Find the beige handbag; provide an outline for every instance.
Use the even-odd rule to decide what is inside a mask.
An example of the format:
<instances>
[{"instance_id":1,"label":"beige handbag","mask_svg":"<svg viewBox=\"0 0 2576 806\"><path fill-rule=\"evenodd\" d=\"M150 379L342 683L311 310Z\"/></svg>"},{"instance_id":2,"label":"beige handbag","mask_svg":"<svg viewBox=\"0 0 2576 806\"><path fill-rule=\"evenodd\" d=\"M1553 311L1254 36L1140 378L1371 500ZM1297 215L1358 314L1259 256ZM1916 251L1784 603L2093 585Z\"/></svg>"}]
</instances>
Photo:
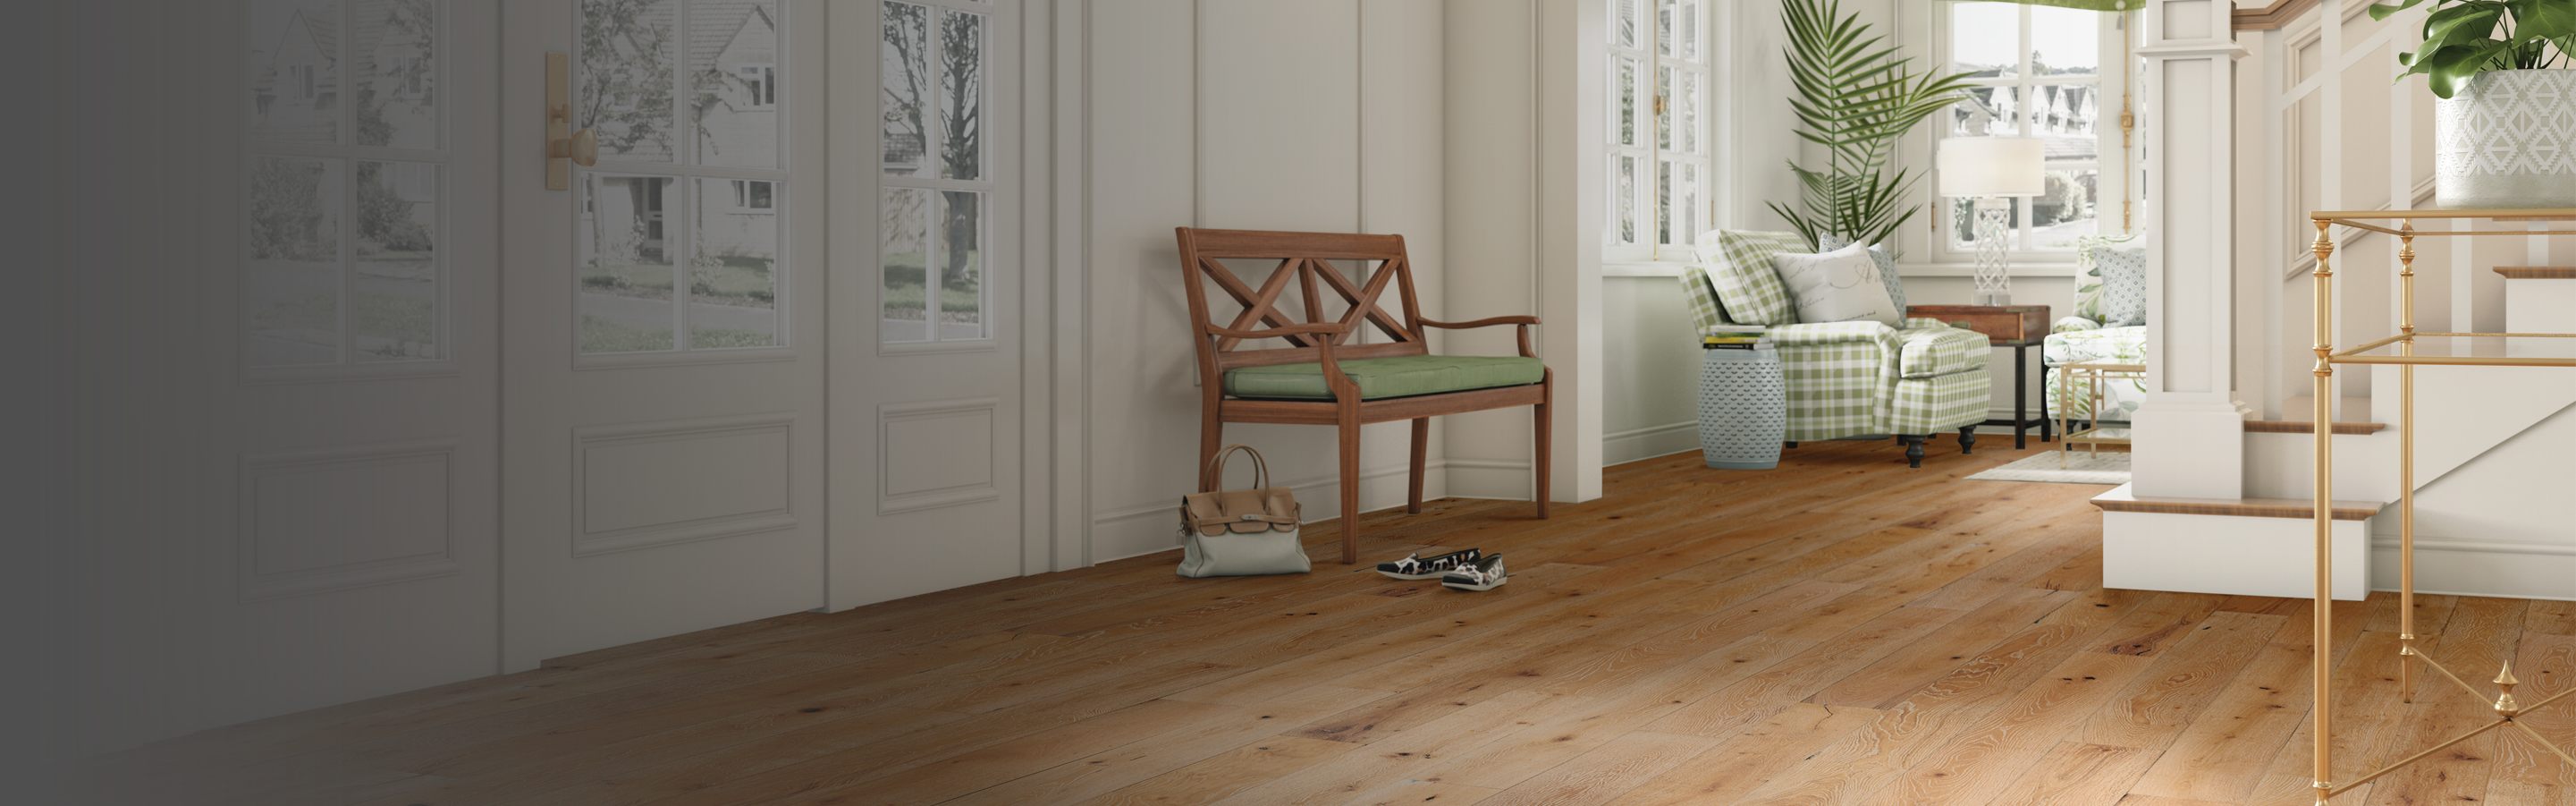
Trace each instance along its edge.
<instances>
[{"instance_id":1,"label":"beige handbag","mask_svg":"<svg viewBox=\"0 0 2576 806\"><path fill-rule=\"evenodd\" d=\"M1176 573L1187 578L1311 572L1311 565L1299 539L1299 508L1289 487L1271 487L1265 461L1255 448L1235 443L1224 448L1211 461L1209 484L1220 489L1185 495L1180 514L1185 553ZM1250 454L1257 473L1251 489L1223 491L1223 471L1226 461L1238 450Z\"/></svg>"}]
</instances>

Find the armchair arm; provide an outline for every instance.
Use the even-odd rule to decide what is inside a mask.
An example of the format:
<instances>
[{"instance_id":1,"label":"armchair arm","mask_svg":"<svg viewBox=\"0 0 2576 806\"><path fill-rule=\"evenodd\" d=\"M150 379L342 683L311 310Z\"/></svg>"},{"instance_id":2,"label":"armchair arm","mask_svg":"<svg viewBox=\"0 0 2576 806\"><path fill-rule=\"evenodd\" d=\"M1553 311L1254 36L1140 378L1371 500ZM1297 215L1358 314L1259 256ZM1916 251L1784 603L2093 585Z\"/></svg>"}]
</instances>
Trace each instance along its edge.
<instances>
[{"instance_id":1,"label":"armchair arm","mask_svg":"<svg viewBox=\"0 0 2576 806\"><path fill-rule=\"evenodd\" d=\"M1511 315L1454 323L1442 322L1426 319L1419 319L1421 325L1446 329L1463 329L1508 324L1517 326L1517 335L1519 352L1522 357L1531 358L1536 357L1530 343L1528 327L1540 323L1539 318L1533 315Z\"/></svg>"},{"instance_id":2,"label":"armchair arm","mask_svg":"<svg viewBox=\"0 0 2576 806\"><path fill-rule=\"evenodd\" d=\"M1880 340L1895 330L1882 323L1871 321L1807 323L1772 326L1764 335L1774 343L1782 346L1809 345Z\"/></svg>"}]
</instances>

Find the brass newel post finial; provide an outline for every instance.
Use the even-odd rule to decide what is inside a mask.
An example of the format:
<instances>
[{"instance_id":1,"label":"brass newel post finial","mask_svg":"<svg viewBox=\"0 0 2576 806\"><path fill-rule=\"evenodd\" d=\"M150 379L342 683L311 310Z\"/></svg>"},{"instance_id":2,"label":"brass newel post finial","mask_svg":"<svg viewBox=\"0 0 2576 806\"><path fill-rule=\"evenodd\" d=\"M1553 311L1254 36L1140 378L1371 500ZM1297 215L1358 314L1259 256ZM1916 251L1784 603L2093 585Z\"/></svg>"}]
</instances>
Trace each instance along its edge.
<instances>
[{"instance_id":1,"label":"brass newel post finial","mask_svg":"<svg viewBox=\"0 0 2576 806\"><path fill-rule=\"evenodd\" d=\"M2511 672L2509 660L2504 663L2501 671L2494 681L2502 691L2492 708L2508 720L2517 715L2520 710L2511 690L2520 683Z\"/></svg>"}]
</instances>

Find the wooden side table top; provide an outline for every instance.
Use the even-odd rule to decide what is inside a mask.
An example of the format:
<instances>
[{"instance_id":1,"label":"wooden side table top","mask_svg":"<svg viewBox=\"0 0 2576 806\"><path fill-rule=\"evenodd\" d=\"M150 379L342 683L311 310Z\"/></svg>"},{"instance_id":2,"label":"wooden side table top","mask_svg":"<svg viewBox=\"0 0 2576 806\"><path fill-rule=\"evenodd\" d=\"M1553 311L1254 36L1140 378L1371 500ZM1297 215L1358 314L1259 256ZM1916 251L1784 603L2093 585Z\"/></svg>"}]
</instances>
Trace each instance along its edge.
<instances>
[{"instance_id":1,"label":"wooden side table top","mask_svg":"<svg viewBox=\"0 0 2576 806\"><path fill-rule=\"evenodd\" d=\"M2041 343L2048 334L2050 308L2046 305L2015 305L1993 306L1961 305L1908 305L1907 317L1933 318L1989 336L1991 345L2001 347L2029 346Z\"/></svg>"}]
</instances>

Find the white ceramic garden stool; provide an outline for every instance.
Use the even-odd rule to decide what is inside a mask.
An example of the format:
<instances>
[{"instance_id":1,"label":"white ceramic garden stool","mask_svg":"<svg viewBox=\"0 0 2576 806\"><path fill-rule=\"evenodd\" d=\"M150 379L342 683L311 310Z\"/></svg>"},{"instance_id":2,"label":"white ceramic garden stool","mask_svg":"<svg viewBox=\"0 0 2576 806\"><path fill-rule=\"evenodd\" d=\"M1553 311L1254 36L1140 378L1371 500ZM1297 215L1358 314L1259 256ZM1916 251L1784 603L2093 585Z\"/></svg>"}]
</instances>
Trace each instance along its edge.
<instances>
[{"instance_id":1,"label":"white ceramic garden stool","mask_svg":"<svg viewBox=\"0 0 2576 806\"><path fill-rule=\"evenodd\" d=\"M1778 464L1786 429L1786 391L1781 362L1775 349L1765 341L1748 350L1714 347L1704 348L1699 400L1700 434L1706 467L1720 469L1772 469Z\"/></svg>"}]
</instances>

